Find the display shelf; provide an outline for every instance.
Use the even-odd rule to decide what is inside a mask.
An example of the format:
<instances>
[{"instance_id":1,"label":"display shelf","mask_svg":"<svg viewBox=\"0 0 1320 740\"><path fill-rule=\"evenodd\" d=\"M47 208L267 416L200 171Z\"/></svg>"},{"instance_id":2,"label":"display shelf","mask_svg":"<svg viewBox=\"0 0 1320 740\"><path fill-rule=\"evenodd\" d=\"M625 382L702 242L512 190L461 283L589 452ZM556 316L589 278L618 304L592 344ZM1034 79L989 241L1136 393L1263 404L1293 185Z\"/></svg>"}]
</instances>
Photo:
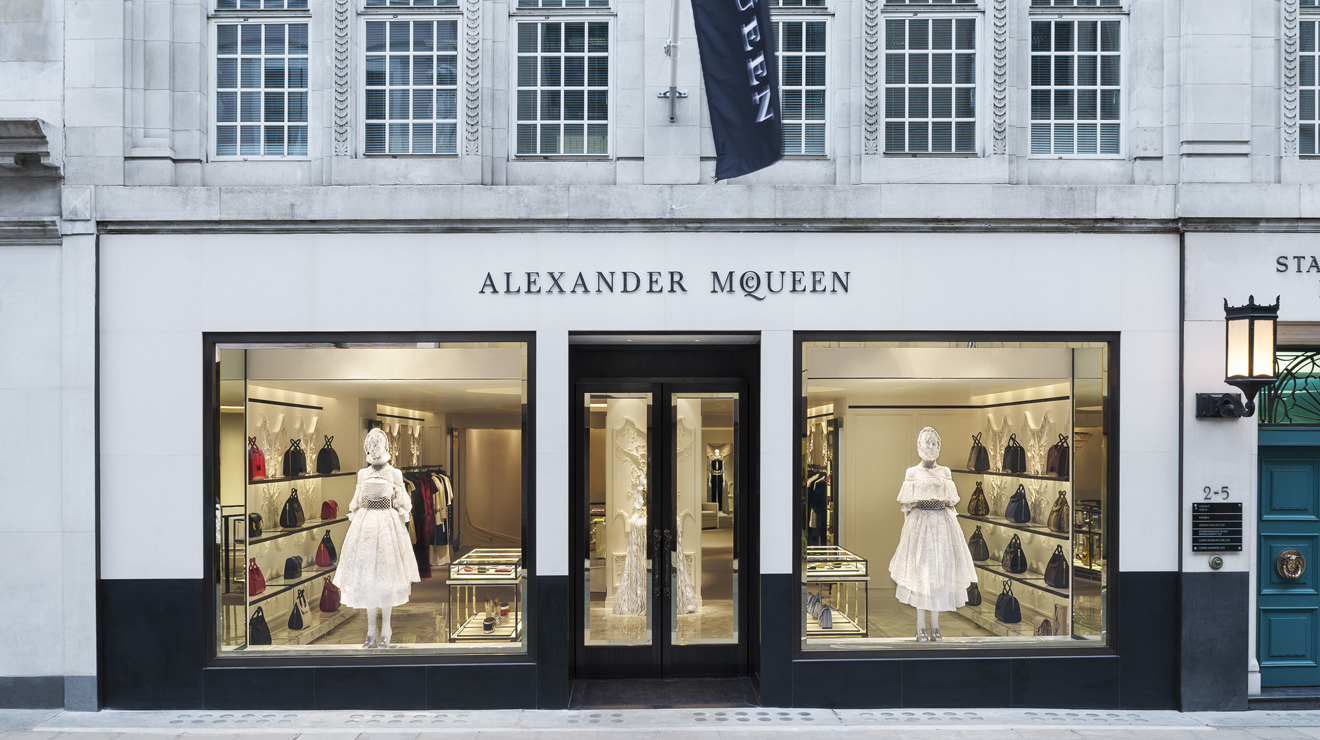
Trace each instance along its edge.
<instances>
[{"instance_id":1,"label":"display shelf","mask_svg":"<svg viewBox=\"0 0 1320 740\"><path fill-rule=\"evenodd\" d=\"M484 631L483 626L485 618L485 612L477 612L464 621L451 635L452 641L466 641L479 640L483 641L498 640L515 641L520 638L522 630L521 610L515 611L511 610L504 622L495 624L491 632Z\"/></svg>"},{"instance_id":2,"label":"display shelf","mask_svg":"<svg viewBox=\"0 0 1320 740\"><path fill-rule=\"evenodd\" d=\"M1057 589L1045 584L1043 574L1028 570L1025 574L1015 574L1007 571L1000 566L978 562L974 564L977 568L998 576L1051 594L1063 598L1070 598L1067 591Z\"/></svg>"},{"instance_id":3,"label":"display shelf","mask_svg":"<svg viewBox=\"0 0 1320 740\"><path fill-rule=\"evenodd\" d=\"M827 582L866 579L868 575L868 563L865 559L841 547L830 545L807 546L804 574L808 582Z\"/></svg>"},{"instance_id":4,"label":"display shelf","mask_svg":"<svg viewBox=\"0 0 1320 740\"><path fill-rule=\"evenodd\" d=\"M1055 532L1042 525L1022 524L1011 522L1001 517L979 517L961 513L957 513L958 518L989 525L1014 529L1033 534L1037 534L1052 538L1063 540L1069 540L1069 534Z\"/></svg>"},{"instance_id":5,"label":"display shelf","mask_svg":"<svg viewBox=\"0 0 1320 740\"><path fill-rule=\"evenodd\" d=\"M1082 577L1091 580L1099 581L1101 577L1101 573L1099 568L1092 565L1088 565L1082 561L1075 558L1072 560L1074 574L1078 577Z\"/></svg>"},{"instance_id":6,"label":"display shelf","mask_svg":"<svg viewBox=\"0 0 1320 740\"><path fill-rule=\"evenodd\" d=\"M252 480L247 480L248 485L261 485L271 483L283 483L352 476L356 475L358 471L349 471L347 472L339 472L328 474L310 474L288 477L270 477Z\"/></svg>"},{"instance_id":7,"label":"display shelf","mask_svg":"<svg viewBox=\"0 0 1320 740\"><path fill-rule=\"evenodd\" d=\"M330 520L310 519L306 521L311 522L315 520L315 524L308 523L301 527L295 528L270 530L257 537L247 540L245 535L235 539L236 543L244 543L250 545L260 544L292 535L348 521L347 515Z\"/></svg>"},{"instance_id":8,"label":"display shelf","mask_svg":"<svg viewBox=\"0 0 1320 740\"><path fill-rule=\"evenodd\" d=\"M300 630L292 630L287 627L290 610L285 610L275 617L274 622L268 615L267 624L271 633L273 646L288 645L307 645L324 636L335 627L351 618L355 611L342 606L334 612L322 612L313 603L310 614L304 616L304 628Z\"/></svg>"},{"instance_id":9,"label":"display shelf","mask_svg":"<svg viewBox=\"0 0 1320 740\"><path fill-rule=\"evenodd\" d=\"M268 579L266 583L266 589L249 599L249 606L257 605L280 594L335 572L337 565L333 565L325 568L314 567L310 570L304 569L301 576L296 579L286 581L283 577Z\"/></svg>"},{"instance_id":10,"label":"display shelf","mask_svg":"<svg viewBox=\"0 0 1320 740\"><path fill-rule=\"evenodd\" d=\"M808 613L806 630L808 638L827 637L867 637L867 630L856 622L837 610L832 610L832 626L829 630L821 627L818 620Z\"/></svg>"},{"instance_id":11,"label":"display shelf","mask_svg":"<svg viewBox=\"0 0 1320 740\"><path fill-rule=\"evenodd\" d=\"M1052 619L1052 615L1046 615L1024 604L1019 604L1022 617L1021 622L1011 623L1001 622L994 616L997 594L983 595L983 602L977 606L964 605L957 609L957 614L969 620L979 627L999 637L1027 638L1045 641L1059 641L1072 639L1070 635L1038 636L1034 634L1034 618L1038 616Z\"/></svg>"},{"instance_id":12,"label":"display shelf","mask_svg":"<svg viewBox=\"0 0 1320 740\"><path fill-rule=\"evenodd\" d=\"M521 575L521 550L513 548L479 548L471 551L451 563L449 567L449 579L472 585L506 585L519 579Z\"/></svg>"},{"instance_id":13,"label":"display shelf","mask_svg":"<svg viewBox=\"0 0 1320 740\"><path fill-rule=\"evenodd\" d=\"M951 469L952 473L981 476L987 475L990 476L1037 480L1045 480L1059 482L1069 482L1070 478L1066 476L1041 475L1024 473L1018 474L993 471L976 471L961 469Z\"/></svg>"}]
</instances>

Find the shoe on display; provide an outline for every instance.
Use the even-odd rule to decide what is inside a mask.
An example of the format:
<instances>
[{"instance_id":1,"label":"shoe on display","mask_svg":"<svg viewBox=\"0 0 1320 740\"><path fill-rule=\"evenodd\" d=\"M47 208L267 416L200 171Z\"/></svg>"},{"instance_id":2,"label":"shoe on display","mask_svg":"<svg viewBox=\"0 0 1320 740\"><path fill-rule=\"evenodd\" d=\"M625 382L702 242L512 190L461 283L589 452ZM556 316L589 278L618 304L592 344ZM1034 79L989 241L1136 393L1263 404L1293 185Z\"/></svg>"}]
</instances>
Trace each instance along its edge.
<instances>
[{"instance_id":1,"label":"shoe on display","mask_svg":"<svg viewBox=\"0 0 1320 740\"><path fill-rule=\"evenodd\" d=\"M929 638L925 629L926 628L918 628L916 634L916 642L928 642Z\"/></svg>"},{"instance_id":2,"label":"shoe on display","mask_svg":"<svg viewBox=\"0 0 1320 740\"><path fill-rule=\"evenodd\" d=\"M365 649L369 649L377 647L377 637L374 635L368 635L362 646Z\"/></svg>"},{"instance_id":3,"label":"shoe on display","mask_svg":"<svg viewBox=\"0 0 1320 740\"><path fill-rule=\"evenodd\" d=\"M932 629L930 635L930 641L937 642L942 641L941 635L938 629Z\"/></svg>"}]
</instances>

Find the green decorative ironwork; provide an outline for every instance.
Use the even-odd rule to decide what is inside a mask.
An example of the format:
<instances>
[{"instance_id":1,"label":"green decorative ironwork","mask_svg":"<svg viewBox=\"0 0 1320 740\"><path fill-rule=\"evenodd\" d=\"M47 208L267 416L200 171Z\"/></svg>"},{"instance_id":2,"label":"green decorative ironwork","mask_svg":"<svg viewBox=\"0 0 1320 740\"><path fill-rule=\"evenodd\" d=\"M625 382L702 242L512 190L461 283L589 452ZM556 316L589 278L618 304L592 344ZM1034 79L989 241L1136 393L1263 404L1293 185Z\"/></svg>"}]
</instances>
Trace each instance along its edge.
<instances>
[{"instance_id":1,"label":"green decorative ironwork","mask_svg":"<svg viewBox=\"0 0 1320 740\"><path fill-rule=\"evenodd\" d=\"M1280 368L1277 382L1261 391L1259 422L1265 424L1320 425L1320 350L1281 351L1276 354L1276 363Z\"/></svg>"}]
</instances>

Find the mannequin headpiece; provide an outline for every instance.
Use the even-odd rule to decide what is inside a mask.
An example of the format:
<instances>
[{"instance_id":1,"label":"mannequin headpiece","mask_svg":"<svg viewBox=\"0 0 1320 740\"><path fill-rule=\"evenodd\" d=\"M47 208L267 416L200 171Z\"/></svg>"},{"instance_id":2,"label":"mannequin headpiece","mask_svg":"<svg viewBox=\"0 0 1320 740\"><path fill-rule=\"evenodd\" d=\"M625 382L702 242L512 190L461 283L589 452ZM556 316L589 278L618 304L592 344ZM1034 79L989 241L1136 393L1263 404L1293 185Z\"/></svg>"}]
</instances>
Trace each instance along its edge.
<instances>
[{"instance_id":1,"label":"mannequin headpiece","mask_svg":"<svg viewBox=\"0 0 1320 740\"><path fill-rule=\"evenodd\" d=\"M390 461L389 444L387 436L380 428L373 428L367 433L364 443L364 455L368 464L377 465Z\"/></svg>"},{"instance_id":2,"label":"mannequin headpiece","mask_svg":"<svg viewBox=\"0 0 1320 740\"><path fill-rule=\"evenodd\" d=\"M937 431L932 427L927 426L920 431L917 438L917 451L919 456L923 461L932 462L938 458L941 448L941 440Z\"/></svg>"}]
</instances>

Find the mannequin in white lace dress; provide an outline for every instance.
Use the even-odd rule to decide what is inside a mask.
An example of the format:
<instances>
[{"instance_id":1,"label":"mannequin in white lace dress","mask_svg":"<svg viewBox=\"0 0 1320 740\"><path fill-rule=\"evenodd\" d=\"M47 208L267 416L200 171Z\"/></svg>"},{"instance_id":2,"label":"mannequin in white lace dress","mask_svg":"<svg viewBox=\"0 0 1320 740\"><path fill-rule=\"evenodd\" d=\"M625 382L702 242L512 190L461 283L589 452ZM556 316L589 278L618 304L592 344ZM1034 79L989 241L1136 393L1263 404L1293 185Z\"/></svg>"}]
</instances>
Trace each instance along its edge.
<instances>
[{"instance_id":1,"label":"mannequin in white lace dress","mask_svg":"<svg viewBox=\"0 0 1320 740\"><path fill-rule=\"evenodd\" d=\"M960 499L949 468L935 464L940 452L940 437L932 427L925 427L918 433L917 448L921 463L908 469L898 497L905 518L898 546L889 566L890 573L897 586L896 599L917 608L916 641L941 641L937 614L941 611L951 611L965 604L967 587L976 580L975 567L958 523L955 507ZM930 632L928 636L925 623L926 611L930 611Z\"/></svg>"},{"instance_id":2,"label":"mannequin in white lace dress","mask_svg":"<svg viewBox=\"0 0 1320 740\"><path fill-rule=\"evenodd\" d=\"M368 631L363 648L388 647L391 635L390 619L392 607L408 602L412 583L421 581L406 526L411 513L412 502L404 487L402 473L390 465L389 440L381 429L372 429L366 436L364 451L368 466L358 471L356 488L348 513L350 524L341 550L339 562L333 581L341 589L343 605L367 609ZM382 627L377 631L376 617L378 610L382 616Z\"/></svg>"},{"instance_id":3,"label":"mannequin in white lace dress","mask_svg":"<svg viewBox=\"0 0 1320 740\"><path fill-rule=\"evenodd\" d=\"M699 592L695 587L694 580L687 560L683 543L683 528L681 524L677 527L678 533L676 560L677 581L676 586L676 608L678 614L691 614L701 609L702 601Z\"/></svg>"},{"instance_id":4,"label":"mannequin in white lace dress","mask_svg":"<svg viewBox=\"0 0 1320 740\"><path fill-rule=\"evenodd\" d=\"M646 533L645 482L638 482L633 489L633 511L627 518L626 522L628 541L622 576L616 589L613 610L613 614L635 616L645 615L647 610L646 595Z\"/></svg>"}]
</instances>

